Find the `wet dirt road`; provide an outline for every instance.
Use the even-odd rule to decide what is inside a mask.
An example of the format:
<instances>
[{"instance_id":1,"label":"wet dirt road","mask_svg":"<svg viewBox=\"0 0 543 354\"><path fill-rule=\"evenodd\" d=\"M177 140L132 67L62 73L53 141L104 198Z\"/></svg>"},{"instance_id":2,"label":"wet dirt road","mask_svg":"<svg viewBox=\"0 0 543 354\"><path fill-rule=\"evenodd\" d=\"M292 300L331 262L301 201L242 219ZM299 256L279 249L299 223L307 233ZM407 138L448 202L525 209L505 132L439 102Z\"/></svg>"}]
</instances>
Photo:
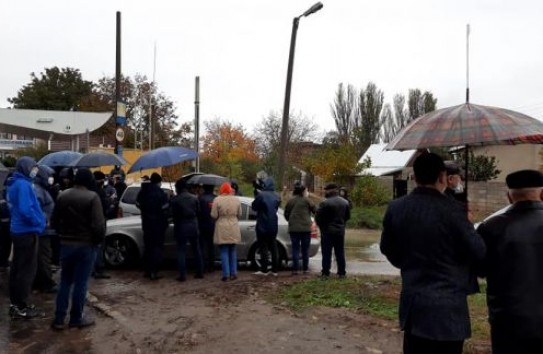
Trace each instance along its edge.
<instances>
[{"instance_id":1,"label":"wet dirt road","mask_svg":"<svg viewBox=\"0 0 543 354\"><path fill-rule=\"evenodd\" d=\"M377 320L340 309L315 309L305 313L293 313L285 307L268 303L266 296L279 287L297 280L287 271L280 273L279 277L257 277L247 269L242 269L236 281L221 282L218 270L202 280L190 279L184 283L175 282L176 272L172 270L163 271L164 278L154 282L144 279L139 271L111 271L112 278L104 280L91 280L88 313L96 318L96 326L86 329L69 329L58 333L49 328L54 307L54 295L44 294L33 294L33 301L47 313L45 318L28 321L11 320L7 317L8 303L5 274L1 279L0 309L5 311L0 318L0 353L7 353L179 353L272 353L311 352L315 354L335 352L340 353L399 353L401 339L395 323ZM307 276L315 277L316 273Z\"/></svg>"}]
</instances>

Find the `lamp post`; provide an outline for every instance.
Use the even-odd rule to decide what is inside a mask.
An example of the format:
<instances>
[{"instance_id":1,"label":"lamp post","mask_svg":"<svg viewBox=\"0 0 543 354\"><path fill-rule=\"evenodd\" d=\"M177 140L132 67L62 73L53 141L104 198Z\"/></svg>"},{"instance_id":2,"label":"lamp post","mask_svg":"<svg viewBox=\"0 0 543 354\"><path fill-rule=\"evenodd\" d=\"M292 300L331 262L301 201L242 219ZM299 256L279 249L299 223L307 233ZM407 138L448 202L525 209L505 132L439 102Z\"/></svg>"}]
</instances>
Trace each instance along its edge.
<instances>
[{"instance_id":1,"label":"lamp post","mask_svg":"<svg viewBox=\"0 0 543 354\"><path fill-rule=\"evenodd\" d=\"M285 94L283 112L281 134L281 139L279 148L278 165L278 175L277 175L279 186L282 190L284 183L284 170L288 140L288 134L290 99L292 79L292 75L294 60L296 37L300 18L308 16L322 9L323 5L320 1L312 6L300 16L294 18L293 22L290 46L287 75Z\"/></svg>"}]
</instances>

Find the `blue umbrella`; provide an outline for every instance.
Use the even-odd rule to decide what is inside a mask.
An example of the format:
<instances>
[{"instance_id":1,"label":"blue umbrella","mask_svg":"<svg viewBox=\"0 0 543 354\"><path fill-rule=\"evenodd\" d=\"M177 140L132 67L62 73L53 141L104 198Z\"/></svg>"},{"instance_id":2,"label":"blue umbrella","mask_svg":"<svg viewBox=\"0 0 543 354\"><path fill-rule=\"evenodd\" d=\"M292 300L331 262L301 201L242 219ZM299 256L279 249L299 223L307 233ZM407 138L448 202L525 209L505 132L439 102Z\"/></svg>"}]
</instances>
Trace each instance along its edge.
<instances>
[{"instance_id":1,"label":"blue umbrella","mask_svg":"<svg viewBox=\"0 0 543 354\"><path fill-rule=\"evenodd\" d=\"M70 166L72 162L84 155L80 153L73 151L60 151L56 152L50 153L38 161L38 165L43 165L51 167L63 167Z\"/></svg>"},{"instance_id":2,"label":"blue umbrella","mask_svg":"<svg viewBox=\"0 0 543 354\"><path fill-rule=\"evenodd\" d=\"M85 154L78 159L73 162L70 166L75 167L95 167L117 165L124 165L128 163L122 158L118 155L106 152L100 151L96 151Z\"/></svg>"},{"instance_id":3,"label":"blue umbrella","mask_svg":"<svg viewBox=\"0 0 543 354\"><path fill-rule=\"evenodd\" d=\"M150 151L138 158L128 171L127 173L132 173L141 170L168 166L176 164L184 161L196 159L198 155L196 151L182 147L175 147L163 147L156 149Z\"/></svg>"}]
</instances>

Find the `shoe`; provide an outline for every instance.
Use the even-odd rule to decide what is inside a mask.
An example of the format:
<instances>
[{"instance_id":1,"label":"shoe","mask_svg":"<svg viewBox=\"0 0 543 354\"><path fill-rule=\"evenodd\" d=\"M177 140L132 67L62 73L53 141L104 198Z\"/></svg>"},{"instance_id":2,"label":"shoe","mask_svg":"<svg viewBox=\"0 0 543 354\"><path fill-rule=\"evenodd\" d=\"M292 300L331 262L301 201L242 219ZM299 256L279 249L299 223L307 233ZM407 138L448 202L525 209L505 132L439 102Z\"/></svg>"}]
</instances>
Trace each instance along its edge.
<instances>
[{"instance_id":1,"label":"shoe","mask_svg":"<svg viewBox=\"0 0 543 354\"><path fill-rule=\"evenodd\" d=\"M268 274L271 274L271 276L276 277L278 276L278 273L276 272L272 272Z\"/></svg>"},{"instance_id":2,"label":"shoe","mask_svg":"<svg viewBox=\"0 0 543 354\"><path fill-rule=\"evenodd\" d=\"M95 279L109 279L112 277L109 275L101 272L99 273L94 273L93 276Z\"/></svg>"},{"instance_id":3,"label":"shoe","mask_svg":"<svg viewBox=\"0 0 543 354\"><path fill-rule=\"evenodd\" d=\"M193 277L196 279L203 279L204 278L203 274L197 274Z\"/></svg>"},{"instance_id":4,"label":"shoe","mask_svg":"<svg viewBox=\"0 0 543 354\"><path fill-rule=\"evenodd\" d=\"M34 305L30 305L23 308L21 308L15 305L10 305L9 314L11 318L16 319L32 319L38 317L42 317L43 313L39 312L35 307Z\"/></svg>"},{"instance_id":5,"label":"shoe","mask_svg":"<svg viewBox=\"0 0 543 354\"><path fill-rule=\"evenodd\" d=\"M186 277L184 276L180 276L175 279L180 282L184 282L186 281Z\"/></svg>"},{"instance_id":6,"label":"shoe","mask_svg":"<svg viewBox=\"0 0 543 354\"><path fill-rule=\"evenodd\" d=\"M226 282L228 279L228 277L224 276L221 278L221 281Z\"/></svg>"},{"instance_id":7,"label":"shoe","mask_svg":"<svg viewBox=\"0 0 543 354\"><path fill-rule=\"evenodd\" d=\"M53 321L51 324L51 328L54 330L59 330L57 331L64 330L66 327L66 325L62 322Z\"/></svg>"},{"instance_id":8,"label":"shoe","mask_svg":"<svg viewBox=\"0 0 543 354\"><path fill-rule=\"evenodd\" d=\"M76 322L70 322L69 325L70 328L78 328L80 329L94 325L95 323L94 319L91 319L86 317L82 317L81 320L80 320Z\"/></svg>"},{"instance_id":9,"label":"shoe","mask_svg":"<svg viewBox=\"0 0 543 354\"><path fill-rule=\"evenodd\" d=\"M162 276L156 273L150 273L149 279L154 281L157 280L161 279L162 277Z\"/></svg>"},{"instance_id":10,"label":"shoe","mask_svg":"<svg viewBox=\"0 0 543 354\"><path fill-rule=\"evenodd\" d=\"M254 274L255 275L262 276L266 276L270 273L266 272L258 271L252 274Z\"/></svg>"},{"instance_id":11,"label":"shoe","mask_svg":"<svg viewBox=\"0 0 543 354\"><path fill-rule=\"evenodd\" d=\"M231 279L232 281L237 279L237 276L235 275L231 275L230 277L230 281Z\"/></svg>"}]
</instances>

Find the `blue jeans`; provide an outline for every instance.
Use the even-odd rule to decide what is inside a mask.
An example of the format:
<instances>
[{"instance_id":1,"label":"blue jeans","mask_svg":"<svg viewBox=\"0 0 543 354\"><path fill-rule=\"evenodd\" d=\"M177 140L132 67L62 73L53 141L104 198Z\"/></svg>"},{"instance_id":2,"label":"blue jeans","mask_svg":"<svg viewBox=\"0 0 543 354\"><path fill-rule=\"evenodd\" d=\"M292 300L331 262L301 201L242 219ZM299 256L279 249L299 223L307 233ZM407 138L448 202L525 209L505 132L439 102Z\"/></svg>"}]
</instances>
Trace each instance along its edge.
<instances>
[{"instance_id":1,"label":"blue jeans","mask_svg":"<svg viewBox=\"0 0 543 354\"><path fill-rule=\"evenodd\" d=\"M307 271L309 262L309 249L311 236L310 232L291 232L290 235L292 247L293 271L299 271L299 256L301 250L302 257L302 261L303 271Z\"/></svg>"},{"instance_id":2,"label":"blue jeans","mask_svg":"<svg viewBox=\"0 0 543 354\"><path fill-rule=\"evenodd\" d=\"M94 262L96 258L96 247L92 246L82 246L68 245L62 244L60 259L62 269L59 289L56 300L55 323L63 323L66 316L70 298L70 293L73 287L72 298L72 303L70 311L70 324L77 324L81 321L87 293L89 279L94 266Z\"/></svg>"},{"instance_id":3,"label":"blue jeans","mask_svg":"<svg viewBox=\"0 0 543 354\"><path fill-rule=\"evenodd\" d=\"M335 254L337 265L337 274L343 277L346 273L346 264L344 248L344 240L345 236L344 232L342 233L330 234L322 233L321 238L322 266L322 275L326 276L330 275L331 262L332 250L333 249Z\"/></svg>"},{"instance_id":4,"label":"blue jeans","mask_svg":"<svg viewBox=\"0 0 543 354\"><path fill-rule=\"evenodd\" d=\"M221 258L221 263L222 267L223 277L236 276L237 274L237 253L235 244L221 244L219 246Z\"/></svg>"}]
</instances>

